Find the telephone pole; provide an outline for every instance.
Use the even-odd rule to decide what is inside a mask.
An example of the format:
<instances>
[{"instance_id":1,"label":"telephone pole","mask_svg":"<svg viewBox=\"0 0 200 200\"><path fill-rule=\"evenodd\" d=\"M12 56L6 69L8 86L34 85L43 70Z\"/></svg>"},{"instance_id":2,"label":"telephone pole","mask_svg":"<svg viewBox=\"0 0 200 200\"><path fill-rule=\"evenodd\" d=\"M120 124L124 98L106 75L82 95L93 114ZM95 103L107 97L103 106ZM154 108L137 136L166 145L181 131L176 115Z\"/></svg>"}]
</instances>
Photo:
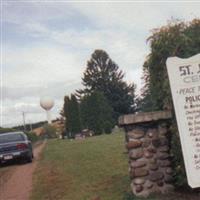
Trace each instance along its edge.
<instances>
[{"instance_id":1,"label":"telephone pole","mask_svg":"<svg viewBox=\"0 0 200 200\"><path fill-rule=\"evenodd\" d=\"M24 133L26 130L25 117L25 112L23 110L22 114L23 118L23 121Z\"/></svg>"}]
</instances>

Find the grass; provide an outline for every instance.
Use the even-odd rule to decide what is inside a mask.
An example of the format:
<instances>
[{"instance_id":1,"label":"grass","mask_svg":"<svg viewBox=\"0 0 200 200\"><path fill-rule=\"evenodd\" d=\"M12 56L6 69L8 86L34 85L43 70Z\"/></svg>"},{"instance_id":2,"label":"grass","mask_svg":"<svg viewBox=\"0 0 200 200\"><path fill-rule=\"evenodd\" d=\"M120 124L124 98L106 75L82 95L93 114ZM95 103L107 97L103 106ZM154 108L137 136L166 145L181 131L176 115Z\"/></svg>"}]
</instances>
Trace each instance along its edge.
<instances>
[{"instance_id":1,"label":"grass","mask_svg":"<svg viewBox=\"0 0 200 200\"><path fill-rule=\"evenodd\" d=\"M124 133L116 133L118 134L105 135L93 137L83 140L49 140L45 148L41 159L38 165L34 175L32 196L31 197L32 200L140 200L143 198L137 198L132 195L130 189L130 182L128 172L128 160L124 145ZM155 195L147 199L150 200L170 200L174 199L179 200L199 200L200 198L197 193L188 193L187 191L181 190L181 191L166 195Z\"/></svg>"},{"instance_id":2,"label":"grass","mask_svg":"<svg viewBox=\"0 0 200 200\"><path fill-rule=\"evenodd\" d=\"M33 200L53 199L78 200L122 200L129 192L129 185L127 153L125 153L124 142L124 136L122 132L117 134L97 136L84 140L75 140L71 141L67 140L49 140L45 149L41 160L34 176L34 188L32 196Z\"/></svg>"}]
</instances>

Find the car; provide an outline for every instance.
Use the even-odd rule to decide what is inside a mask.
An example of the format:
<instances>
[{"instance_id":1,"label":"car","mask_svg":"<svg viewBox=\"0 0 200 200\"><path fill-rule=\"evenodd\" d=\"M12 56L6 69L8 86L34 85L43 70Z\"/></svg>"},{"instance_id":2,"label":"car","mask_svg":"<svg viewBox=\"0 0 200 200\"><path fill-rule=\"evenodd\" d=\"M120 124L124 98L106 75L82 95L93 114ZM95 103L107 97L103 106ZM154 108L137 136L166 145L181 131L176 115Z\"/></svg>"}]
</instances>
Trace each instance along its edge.
<instances>
[{"instance_id":1,"label":"car","mask_svg":"<svg viewBox=\"0 0 200 200\"><path fill-rule=\"evenodd\" d=\"M28 138L26 134L22 132L9 132L7 133L1 133L0 136L0 163L4 163L13 160L23 160L28 162L32 162L33 157L33 151L31 142Z\"/></svg>"}]
</instances>

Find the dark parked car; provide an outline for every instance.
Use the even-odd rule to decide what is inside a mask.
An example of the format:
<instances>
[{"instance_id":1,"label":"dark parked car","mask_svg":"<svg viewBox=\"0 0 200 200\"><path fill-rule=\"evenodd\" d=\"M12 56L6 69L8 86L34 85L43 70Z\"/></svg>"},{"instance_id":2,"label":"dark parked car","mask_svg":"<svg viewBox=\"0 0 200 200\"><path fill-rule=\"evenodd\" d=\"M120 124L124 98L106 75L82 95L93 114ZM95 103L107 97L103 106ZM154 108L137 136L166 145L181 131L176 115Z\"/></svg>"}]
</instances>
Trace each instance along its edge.
<instances>
[{"instance_id":1,"label":"dark parked car","mask_svg":"<svg viewBox=\"0 0 200 200\"><path fill-rule=\"evenodd\" d=\"M31 143L28 139L26 135L22 132L10 132L8 133L4 133L0 134L0 163L3 163L12 160L16 160L20 159L24 160L28 162L32 162L33 156L32 144Z\"/></svg>"}]
</instances>

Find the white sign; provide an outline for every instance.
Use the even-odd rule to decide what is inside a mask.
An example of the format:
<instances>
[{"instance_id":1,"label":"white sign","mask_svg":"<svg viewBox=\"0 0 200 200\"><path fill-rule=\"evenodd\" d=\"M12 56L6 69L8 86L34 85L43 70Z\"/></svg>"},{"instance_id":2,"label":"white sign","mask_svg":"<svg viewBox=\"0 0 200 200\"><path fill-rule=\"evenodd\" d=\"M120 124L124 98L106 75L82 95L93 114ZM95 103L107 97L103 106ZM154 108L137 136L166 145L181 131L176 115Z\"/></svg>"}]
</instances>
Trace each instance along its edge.
<instances>
[{"instance_id":1,"label":"white sign","mask_svg":"<svg viewBox=\"0 0 200 200\"><path fill-rule=\"evenodd\" d=\"M186 168L187 177L189 185L193 188L200 187L200 54L199 54L187 59L183 59L176 57L172 57L167 59L167 67L170 83L175 110L181 142L184 159L185 164Z\"/></svg>"}]
</instances>

